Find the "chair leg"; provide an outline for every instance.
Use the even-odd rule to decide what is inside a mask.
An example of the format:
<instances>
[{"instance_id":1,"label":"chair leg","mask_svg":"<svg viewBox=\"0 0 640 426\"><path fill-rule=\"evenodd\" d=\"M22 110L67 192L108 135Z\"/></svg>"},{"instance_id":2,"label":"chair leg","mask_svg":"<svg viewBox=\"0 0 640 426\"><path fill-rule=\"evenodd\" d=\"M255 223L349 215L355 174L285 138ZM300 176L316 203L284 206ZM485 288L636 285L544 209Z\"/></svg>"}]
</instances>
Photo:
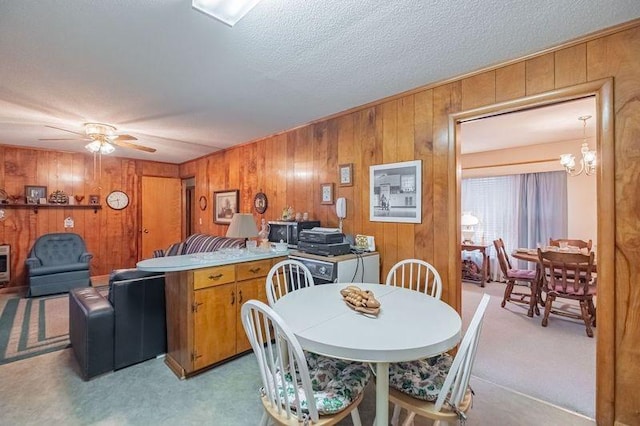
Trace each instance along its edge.
<instances>
[{"instance_id":1,"label":"chair leg","mask_svg":"<svg viewBox=\"0 0 640 426\"><path fill-rule=\"evenodd\" d=\"M591 316L592 321L592 325L595 329L596 325L596 309L595 307L592 299L589 299L588 302L589 311Z\"/></svg>"},{"instance_id":2,"label":"chair leg","mask_svg":"<svg viewBox=\"0 0 640 426\"><path fill-rule=\"evenodd\" d=\"M267 426L268 422L268 415L265 410L262 416L262 417L260 421L260 426Z\"/></svg>"},{"instance_id":3,"label":"chair leg","mask_svg":"<svg viewBox=\"0 0 640 426\"><path fill-rule=\"evenodd\" d=\"M510 300L511 295L514 285L515 281L511 280L509 280L506 285L503 300L501 304L501 307L505 307L507 301Z\"/></svg>"},{"instance_id":4,"label":"chair leg","mask_svg":"<svg viewBox=\"0 0 640 426\"><path fill-rule=\"evenodd\" d=\"M591 328L591 318L589 314L589 309L587 305L587 301L581 299L580 304L581 312L583 321L584 321L586 328L586 333L589 337L593 337L593 332Z\"/></svg>"},{"instance_id":5,"label":"chair leg","mask_svg":"<svg viewBox=\"0 0 640 426\"><path fill-rule=\"evenodd\" d=\"M545 309L544 316L542 320L542 327L546 327L548 323L548 318L551 310L552 304L554 297L548 294L547 295L545 305Z\"/></svg>"},{"instance_id":6,"label":"chair leg","mask_svg":"<svg viewBox=\"0 0 640 426\"><path fill-rule=\"evenodd\" d=\"M397 426L399 421L399 417L401 412L401 408L398 404L394 404L394 408L392 417L391 421L391 425L393 426Z\"/></svg>"},{"instance_id":7,"label":"chair leg","mask_svg":"<svg viewBox=\"0 0 640 426\"><path fill-rule=\"evenodd\" d=\"M354 426L362 426L358 408L356 406L351 412L352 421Z\"/></svg>"},{"instance_id":8,"label":"chair leg","mask_svg":"<svg viewBox=\"0 0 640 426\"><path fill-rule=\"evenodd\" d=\"M414 424L414 420L416 413L414 412L409 412L408 410L407 417L403 423L402 422L402 426L413 426Z\"/></svg>"}]
</instances>

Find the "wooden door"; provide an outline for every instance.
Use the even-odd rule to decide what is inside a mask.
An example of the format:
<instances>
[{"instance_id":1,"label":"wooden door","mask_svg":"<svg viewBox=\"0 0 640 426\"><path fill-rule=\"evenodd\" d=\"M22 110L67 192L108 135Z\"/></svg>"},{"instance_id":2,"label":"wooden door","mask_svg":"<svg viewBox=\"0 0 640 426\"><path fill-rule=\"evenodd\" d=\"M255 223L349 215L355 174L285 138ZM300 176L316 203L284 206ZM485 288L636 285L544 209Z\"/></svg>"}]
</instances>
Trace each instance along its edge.
<instances>
[{"instance_id":1,"label":"wooden door","mask_svg":"<svg viewBox=\"0 0 640 426\"><path fill-rule=\"evenodd\" d=\"M194 291L194 301L196 308L193 316L194 324L193 369L198 370L235 355L236 351L236 306L238 302L235 290L235 282Z\"/></svg>"},{"instance_id":2,"label":"wooden door","mask_svg":"<svg viewBox=\"0 0 640 426\"><path fill-rule=\"evenodd\" d=\"M157 249L165 249L171 244L182 240L181 229L182 206L181 201L181 179L172 178L142 176L142 216L141 259L146 259L152 257L153 251Z\"/></svg>"},{"instance_id":3,"label":"wooden door","mask_svg":"<svg viewBox=\"0 0 640 426\"><path fill-rule=\"evenodd\" d=\"M243 303L249 300L259 300L265 303L269 303L267 301L265 285L265 277L252 279L238 282L237 285L237 290L238 300L236 318L236 348L237 354L251 349L251 345L247 337L242 323L241 314L241 308Z\"/></svg>"}]
</instances>

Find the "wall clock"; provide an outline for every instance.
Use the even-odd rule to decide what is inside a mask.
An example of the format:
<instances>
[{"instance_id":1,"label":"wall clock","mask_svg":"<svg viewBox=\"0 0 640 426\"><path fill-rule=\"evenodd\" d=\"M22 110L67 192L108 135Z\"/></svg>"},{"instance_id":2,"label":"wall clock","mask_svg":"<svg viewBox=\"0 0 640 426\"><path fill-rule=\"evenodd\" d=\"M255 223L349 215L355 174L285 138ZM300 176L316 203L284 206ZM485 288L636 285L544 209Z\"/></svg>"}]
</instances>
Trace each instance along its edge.
<instances>
[{"instance_id":1,"label":"wall clock","mask_svg":"<svg viewBox=\"0 0 640 426\"><path fill-rule=\"evenodd\" d=\"M124 192L119 190L115 190L108 195L106 199L107 205L111 208L115 210L121 210L127 207L129 203L129 199L128 195Z\"/></svg>"},{"instance_id":2,"label":"wall clock","mask_svg":"<svg viewBox=\"0 0 640 426\"><path fill-rule=\"evenodd\" d=\"M202 211L206 210L207 206L207 198L204 196L200 196L199 199L199 206Z\"/></svg>"},{"instance_id":3,"label":"wall clock","mask_svg":"<svg viewBox=\"0 0 640 426\"><path fill-rule=\"evenodd\" d=\"M266 211L268 205L268 201L266 196L263 192L259 192L255 195L254 200L254 208L257 213L262 214Z\"/></svg>"}]
</instances>

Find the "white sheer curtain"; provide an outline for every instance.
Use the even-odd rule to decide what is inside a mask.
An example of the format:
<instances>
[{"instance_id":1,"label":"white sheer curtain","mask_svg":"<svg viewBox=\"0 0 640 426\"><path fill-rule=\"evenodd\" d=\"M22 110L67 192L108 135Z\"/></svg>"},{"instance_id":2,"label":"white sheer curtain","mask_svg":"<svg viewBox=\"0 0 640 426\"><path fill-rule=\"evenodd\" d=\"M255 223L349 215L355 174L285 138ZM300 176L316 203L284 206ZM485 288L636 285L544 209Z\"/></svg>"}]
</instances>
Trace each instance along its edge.
<instances>
[{"instance_id":1,"label":"white sheer curtain","mask_svg":"<svg viewBox=\"0 0 640 426\"><path fill-rule=\"evenodd\" d=\"M474 242L490 244L496 239L502 238L508 252L519 247L535 248L537 243L546 245L550 237L559 238L566 238L567 230L567 196L566 173L561 171L479 178L462 179L462 212L469 212L481 221L476 227ZM491 280L500 280L502 276L494 248L489 248L491 259ZM478 263L482 262L479 252L465 252L464 257L471 258ZM534 269L535 265L525 262L519 262L517 266L512 263L513 267Z\"/></svg>"},{"instance_id":2,"label":"white sheer curtain","mask_svg":"<svg viewBox=\"0 0 640 426\"><path fill-rule=\"evenodd\" d=\"M462 207L463 212L469 212L478 218L480 222L476 227L474 242L490 244L496 239L502 238L508 250L517 246L518 242L518 228L519 194L520 182L516 175L494 177L463 179L461 191ZM501 274L494 248L490 248L488 252L491 258L491 280L498 280ZM464 258L470 257L477 263L481 262L481 257L478 252L464 252Z\"/></svg>"}]
</instances>

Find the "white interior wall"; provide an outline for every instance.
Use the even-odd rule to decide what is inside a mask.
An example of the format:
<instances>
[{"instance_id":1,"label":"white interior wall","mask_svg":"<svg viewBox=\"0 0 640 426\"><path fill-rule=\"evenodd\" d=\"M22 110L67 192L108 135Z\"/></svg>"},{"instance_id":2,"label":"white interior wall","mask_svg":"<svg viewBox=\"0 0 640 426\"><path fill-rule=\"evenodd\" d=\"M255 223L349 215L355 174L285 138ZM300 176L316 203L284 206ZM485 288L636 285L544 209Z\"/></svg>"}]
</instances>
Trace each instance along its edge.
<instances>
[{"instance_id":1,"label":"white interior wall","mask_svg":"<svg viewBox=\"0 0 640 426\"><path fill-rule=\"evenodd\" d=\"M579 158L582 139L562 142L511 148L507 149L466 154L461 156L462 178L495 176L549 171L564 170L559 161L560 153L571 152ZM586 240L590 239L597 245L597 219L596 176L581 175L567 178L568 223L568 237Z\"/></svg>"}]
</instances>

